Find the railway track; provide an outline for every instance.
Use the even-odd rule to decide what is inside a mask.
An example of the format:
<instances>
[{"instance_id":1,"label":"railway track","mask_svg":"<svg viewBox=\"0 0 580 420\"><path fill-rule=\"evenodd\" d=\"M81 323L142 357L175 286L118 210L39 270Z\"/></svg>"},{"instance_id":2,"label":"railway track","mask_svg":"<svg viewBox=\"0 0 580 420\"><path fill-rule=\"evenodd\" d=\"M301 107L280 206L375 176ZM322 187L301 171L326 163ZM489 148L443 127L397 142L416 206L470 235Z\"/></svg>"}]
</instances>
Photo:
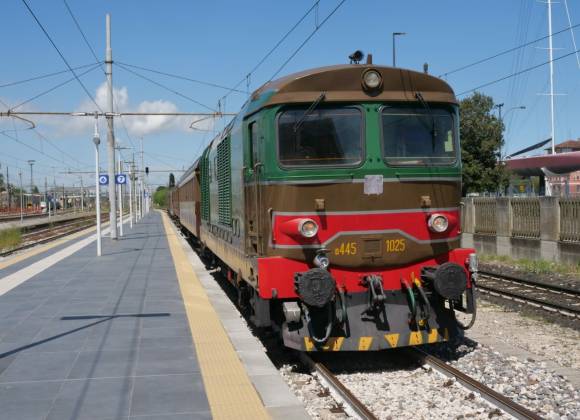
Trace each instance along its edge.
<instances>
[{"instance_id":1,"label":"railway track","mask_svg":"<svg viewBox=\"0 0 580 420\"><path fill-rule=\"evenodd\" d=\"M580 318L580 288L576 288L518 277L485 271L481 270L479 274L477 286L479 290L492 295L513 300L571 317Z\"/></svg>"},{"instance_id":2,"label":"railway track","mask_svg":"<svg viewBox=\"0 0 580 420\"><path fill-rule=\"evenodd\" d=\"M482 398L495 407L518 419L533 420L541 420L540 416L501 394L453 367L442 360L417 348L409 348L405 353L422 365L426 365L445 376L454 379L464 387L479 394ZM323 363L316 362L303 352L298 355L301 362L314 372L320 381L342 405L342 410L352 417L368 420L375 420L379 418L345 386Z\"/></svg>"},{"instance_id":3,"label":"railway track","mask_svg":"<svg viewBox=\"0 0 580 420\"><path fill-rule=\"evenodd\" d=\"M10 213L8 214L0 214L0 223L20 220L20 213ZM22 216L23 219L46 218L48 217L47 213L36 212L32 212L28 213L24 212ZM69 210L63 211L61 210L56 213L52 213L53 216L59 216L73 214L78 211L73 210Z\"/></svg>"},{"instance_id":4,"label":"railway track","mask_svg":"<svg viewBox=\"0 0 580 420\"><path fill-rule=\"evenodd\" d=\"M480 394L482 398L494 406L513 416L518 419L526 419L541 420L542 418L535 413L520 405L509 398L502 395L478 381L465 374L442 360L423 351L417 348L410 348L409 353L418 360L444 375L448 377L456 380L465 387Z\"/></svg>"},{"instance_id":5,"label":"railway track","mask_svg":"<svg viewBox=\"0 0 580 420\"><path fill-rule=\"evenodd\" d=\"M305 352L299 352L300 361L315 373L323 384L330 390L331 394L343 404L343 409L349 416L369 420L378 420L378 418L346 387L338 379L324 364L316 362L309 357Z\"/></svg>"},{"instance_id":6,"label":"railway track","mask_svg":"<svg viewBox=\"0 0 580 420\"><path fill-rule=\"evenodd\" d=\"M72 221L70 220L59 222L53 222L56 224L52 225L47 223L40 225L35 229L29 232L22 234L23 243L17 247L6 250L0 252L0 257L5 257L19 251L27 249L37 245L46 243L83 230L96 224L93 216L87 216ZM100 219L103 221L107 220L109 215L105 215Z\"/></svg>"}]
</instances>

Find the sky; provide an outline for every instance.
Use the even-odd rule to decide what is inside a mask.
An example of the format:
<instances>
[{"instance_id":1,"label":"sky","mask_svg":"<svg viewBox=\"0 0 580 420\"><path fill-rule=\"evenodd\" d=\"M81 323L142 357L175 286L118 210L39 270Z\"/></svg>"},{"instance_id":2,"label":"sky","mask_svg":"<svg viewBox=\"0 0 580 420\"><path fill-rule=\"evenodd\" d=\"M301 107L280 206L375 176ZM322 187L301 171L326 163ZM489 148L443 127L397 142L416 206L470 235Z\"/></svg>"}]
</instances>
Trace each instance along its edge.
<instances>
[{"instance_id":1,"label":"sky","mask_svg":"<svg viewBox=\"0 0 580 420\"><path fill-rule=\"evenodd\" d=\"M392 32L406 32L397 39L397 66L422 71L424 62L429 64L429 72L437 76L547 35L547 4L531 0L497 0L475 1L455 0L427 1L347 0L325 21L342 0L322 0L264 62L259 62L316 2L312 0L276 1L255 0L237 1L70 0L25 0L71 67L86 66L76 71L89 93L102 109L107 109L105 76L68 11L67 4L99 60L105 60L105 14L111 13L115 109L127 112L173 112L202 113L217 110L236 113L252 91L276 74L281 76L304 69L348 62L348 55L357 49L373 54L374 63L392 65ZM62 86L15 109L23 111L93 112L97 107L69 72L25 83L12 83L68 68L27 9L23 0L3 0L0 30L0 110L16 106L62 83ZM548 65L488 86L480 86L547 61L547 39L472 67L443 76L461 100L476 88L504 105L506 151L512 152L550 137ZM79 185L81 175L86 186L95 178L89 174L65 174L69 172L90 172L94 167L93 118L32 116L37 129L29 131L27 122L0 117L0 172L10 169L11 179L22 169L25 186L30 182L28 159L34 159L34 180L42 189L45 177L49 184ZM226 125L230 117L206 120L189 125L200 117L125 117L115 119L115 132L126 161L138 156L142 137L145 165L151 169L151 184L167 184L169 169L178 175L191 164L215 134ZM580 59L574 54L555 62L556 128L556 142L580 138ZM553 32L569 27L566 5L572 25L580 24L580 0L563 0L553 4ZM570 30L553 37L555 58L575 51ZM210 86L147 71L127 65L151 69L217 85ZM103 120L98 124L103 145L106 141L106 127ZM318 22L318 30L296 55L290 57L315 29ZM101 146L101 167L106 168L106 149ZM574 33L580 39L580 25Z\"/></svg>"}]
</instances>

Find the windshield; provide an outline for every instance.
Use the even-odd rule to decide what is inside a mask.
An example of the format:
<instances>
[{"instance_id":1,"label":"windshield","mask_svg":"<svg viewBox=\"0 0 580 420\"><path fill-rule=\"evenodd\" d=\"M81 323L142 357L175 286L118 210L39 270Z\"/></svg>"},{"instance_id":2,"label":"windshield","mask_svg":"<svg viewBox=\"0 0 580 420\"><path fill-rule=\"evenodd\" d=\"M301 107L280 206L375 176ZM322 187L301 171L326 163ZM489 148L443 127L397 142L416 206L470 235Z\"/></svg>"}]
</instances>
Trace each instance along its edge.
<instances>
[{"instance_id":1,"label":"windshield","mask_svg":"<svg viewBox=\"0 0 580 420\"><path fill-rule=\"evenodd\" d=\"M278 139L279 161L284 166L319 166L323 165L332 166L351 166L362 162L362 113L358 108L348 107L314 109L307 113L307 108L294 109L283 111L278 117Z\"/></svg>"},{"instance_id":2,"label":"windshield","mask_svg":"<svg viewBox=\"0 0 580 420\"><path fill-rule=\"evenodd\" d=\"M457 145L453 115L447 108L430 107L430 109L418 108L389 107L382 110L382 132L383 152L387 163L394 165L436 165L453 164L457 158Z\"/></svg>"}]
</instances>

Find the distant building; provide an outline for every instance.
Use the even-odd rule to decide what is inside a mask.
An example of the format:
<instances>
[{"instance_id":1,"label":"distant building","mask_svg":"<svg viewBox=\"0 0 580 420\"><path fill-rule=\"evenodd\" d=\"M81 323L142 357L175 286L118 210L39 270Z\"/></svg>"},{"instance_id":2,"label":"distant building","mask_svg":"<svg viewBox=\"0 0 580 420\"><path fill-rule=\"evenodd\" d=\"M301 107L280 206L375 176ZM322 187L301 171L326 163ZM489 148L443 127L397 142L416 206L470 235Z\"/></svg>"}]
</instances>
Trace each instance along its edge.
<instances>
[{"instance_id":1,"label":"distant building","mask_svg":"<svg viewBox=\"0 0 580 420\"><path fill-rule=\"evenodd\" d=\"M555 196L570 197L580 197L580 170L564 175L552 177L547 177L548 182L552 183L553 193ZM580 138L576 140L568 140L562 143L555 145L555 150L556 154L561 153L580 152ZM547 148L547 152L551 154L551 148Z\"/></svg>"}]
</instances>

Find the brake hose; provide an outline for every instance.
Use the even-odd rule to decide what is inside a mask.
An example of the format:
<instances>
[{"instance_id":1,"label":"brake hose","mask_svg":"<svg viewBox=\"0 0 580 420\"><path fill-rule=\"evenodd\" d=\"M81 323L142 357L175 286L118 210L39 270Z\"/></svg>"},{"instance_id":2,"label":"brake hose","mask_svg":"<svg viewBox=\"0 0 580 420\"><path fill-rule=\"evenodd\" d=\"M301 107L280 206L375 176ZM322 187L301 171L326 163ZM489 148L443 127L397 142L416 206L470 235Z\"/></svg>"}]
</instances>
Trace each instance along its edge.
<instances>
[{"instance_id":1,"label":"brake hose","mask_svg":"<svg viewBox=\"0 0 580 420\"><path fill-rule=\"evenodd\" d=\"M312 331L311 320L309 312L307 307L305 305L305 318L307 323L308 331L310 335L310 338L318 344L323 344L327 341L330 336L332 329L333 324L332 319L332 312L331 305L327 305L328 307L328 316L329 320L328 324L326 328L325 336L321 339L315 336L314 332Z\"/></svg>"},{"instance_id":2,"label":"brake hose","mask_svg":"<svg viewBox=\"0 0 580 420\"><path fill-rule=\"evenodd\" d=\"M416 304L414 294L411 287L408 285L406 281L403 280L401 281L405 288L407 292L409 298L409 302L411 307L411 318L414 322L415 321L416 317Z\"/></svg>"},{"instance_id":3,"label":"brake hose","mask_svg":"<svg viewBox=\"0 0 580 420\"><path fill-rule=\"evenodd\" d=\"M464 325L455 317L459 328L462 330L467 330L471 328L475 323L477 314L477 308L475 296L475 284L473 281L472 285L473 301L473 310L470 322L466 325Z\"/></svg>"}]
</instances>

